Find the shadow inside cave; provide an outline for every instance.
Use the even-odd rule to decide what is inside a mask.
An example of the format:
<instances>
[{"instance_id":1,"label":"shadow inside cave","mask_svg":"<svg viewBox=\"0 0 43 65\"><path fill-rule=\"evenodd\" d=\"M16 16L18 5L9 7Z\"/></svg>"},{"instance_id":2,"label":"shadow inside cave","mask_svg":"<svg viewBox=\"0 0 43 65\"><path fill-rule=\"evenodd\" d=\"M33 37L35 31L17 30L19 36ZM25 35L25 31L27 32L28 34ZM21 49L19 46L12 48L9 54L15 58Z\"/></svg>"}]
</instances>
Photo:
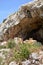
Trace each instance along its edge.
<instances>
[{"instance_id":1,"label":"shadow inside cave","mask_svg":"<svg viewBox=\"0 0 43 65\"><path fill-rule=\"evenodd\" d=\"M37 29L35 30L30 31L32 32L27 32L27 33L26 37L22 40L30 39L28 38L34 38L32 39L39 41L37 42L41 42L42 45L43 43L43 37L42 39L39 33L39 30L41 29Z\"/></svg>"}]
</instances>

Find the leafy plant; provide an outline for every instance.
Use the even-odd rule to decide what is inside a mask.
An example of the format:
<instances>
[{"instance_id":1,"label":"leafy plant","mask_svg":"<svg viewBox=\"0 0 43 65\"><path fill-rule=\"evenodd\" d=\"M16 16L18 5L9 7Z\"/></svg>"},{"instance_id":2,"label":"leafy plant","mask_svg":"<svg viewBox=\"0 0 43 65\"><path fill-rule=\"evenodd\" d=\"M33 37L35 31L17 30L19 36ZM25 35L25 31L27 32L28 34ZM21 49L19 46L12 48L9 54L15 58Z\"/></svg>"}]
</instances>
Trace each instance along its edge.
<instances>
[{"instance_id":1,"label":"leafy plant","mask_svg":"<svg viewBox=\"0 0 43 65\"><path fill-rule=\"evenodd\" d=\"M20 46L19 44L19 50L16 50L14 47L14 51L13 55L14 53L14 58L16 61L20 61L21 59L21 61L27 59L28 59L30 52L25 44L21 44Z\"/></svg>"},{"instance_id":2,"label":"leafy plant","mask_svg":"<svg viewBox=\"0 0 43 65\"><path fill-rule=\"evenodd\" d=\"M13 48L15 45L14 39L13 41L12 39L8 41L7 46L9 48Z\"/></svg>"}]
</instances>

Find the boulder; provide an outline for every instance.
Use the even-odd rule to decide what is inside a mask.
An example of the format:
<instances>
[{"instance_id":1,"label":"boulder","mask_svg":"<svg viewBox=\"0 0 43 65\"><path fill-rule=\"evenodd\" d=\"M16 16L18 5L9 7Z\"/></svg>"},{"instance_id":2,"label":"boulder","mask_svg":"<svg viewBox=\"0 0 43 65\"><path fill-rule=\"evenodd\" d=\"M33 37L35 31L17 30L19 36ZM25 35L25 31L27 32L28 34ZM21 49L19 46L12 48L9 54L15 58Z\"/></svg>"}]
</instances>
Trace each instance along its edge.
<instances>
[{"instance_id":1,"label":"boulder","mask_svg":"<svg viewBox=\"0 0 43 65\"><path fill-rule=\"evenodd\" d=\"M23 44L23 40L21 38L15 37L14 40L16 44L20 44L18 43Z\"/></svg>"},{"instance_id":2,"label":"boulder","mask_svg":"<svg viewBox=\"0 0 43 65\"><path fill-rule=\"evenodd\" d=\"M29 60L25 60L27 61L23 61L22 64L23 65L30 65L31 63L31 61Z\"/></svg>"},{"instance_id":3,"label":"boulder","mask_svg":"<svg viewBox=\"0 0 43 65\"><path fill-rule=\"evenodd\" d=\"M13 61L8 64L10 65L19 65L15 63L17 62Z\"/></svg>"}]
</instances>

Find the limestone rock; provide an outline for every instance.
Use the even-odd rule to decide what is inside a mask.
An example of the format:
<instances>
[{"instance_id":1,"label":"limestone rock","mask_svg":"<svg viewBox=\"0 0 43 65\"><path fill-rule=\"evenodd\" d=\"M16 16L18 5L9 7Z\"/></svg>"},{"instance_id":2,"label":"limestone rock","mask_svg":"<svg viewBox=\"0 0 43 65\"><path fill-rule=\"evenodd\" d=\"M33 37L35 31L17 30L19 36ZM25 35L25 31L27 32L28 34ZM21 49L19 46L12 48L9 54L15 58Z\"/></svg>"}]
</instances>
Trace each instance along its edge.
<instances>
[{"instance_id":1,"label":"limestone rock","mask_svg":"<svg viewBox=\"0 0 43 65\"><path fill-rule=\"evenodd\" d=\"M19 65L15 63L17 62L13 61L8 65Z\"/></svg>"},{"instance_id":2,"label":"limestone rock","mask_svg":"<svg viewBox=\"0 0 43 65\"><path fill-rule=\"evenodd\" d=\"M30 65L32 63L28 60L24 61L23 60L22 65Z\"/></svg>"},{"instance_id":3,"label":"limestone rock","mask_svg":"<svg viewBox=\"0 0 43 65\"><path fill-rule=\"evenodd\" d=\"M1 24L0 29L0 37L4 37L1 39L4 40L2 39L7 40L11 38L18 37L23 38L24 39L32 37L30 38L34 37L32 38L40 41L43 42L43 0L35 0L37 1L33 1L28 3L21 6L18 11L11 15L6 19L4 23ZM37 35L37 33L38 33L38 34Z\"/></svg>"},{"instance_id":4,"label":"limestone rock","mask_svg":"<svg viewBox=\"0 0 43 65\"><path fill-rule=\"evenodd\" d=\"M14 40L16 44L17 44L21 43L22 45L23 41L21 38L19 38L15 37Z\"/></svg>"}]
</instances>

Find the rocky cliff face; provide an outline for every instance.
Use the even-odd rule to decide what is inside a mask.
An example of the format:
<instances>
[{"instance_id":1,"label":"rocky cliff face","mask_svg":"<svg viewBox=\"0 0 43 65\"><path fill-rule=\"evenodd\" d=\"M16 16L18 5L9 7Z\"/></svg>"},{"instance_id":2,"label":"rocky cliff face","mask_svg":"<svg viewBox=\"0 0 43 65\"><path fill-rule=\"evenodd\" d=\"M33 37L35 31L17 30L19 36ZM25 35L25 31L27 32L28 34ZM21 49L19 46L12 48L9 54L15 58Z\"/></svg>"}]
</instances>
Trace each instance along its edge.
<instances>
[{"instance_id":1,"label":"rocky cliff face","mask_svg":"<svg viewBox=\"0 0 43 65\"><path fill-rule=\"evenodd\" d=\"M18 11L11 15L6 19L4 21L1 25L0 28L0 40L7 40L11 38L18 37L20 37L24 39L28 39L28 38L32 37L32 38L42 42L43 44L43 0L36 0L38 1L33 1L29 3L25 4L20 7Z\"/></svg>"}]
</instances>

